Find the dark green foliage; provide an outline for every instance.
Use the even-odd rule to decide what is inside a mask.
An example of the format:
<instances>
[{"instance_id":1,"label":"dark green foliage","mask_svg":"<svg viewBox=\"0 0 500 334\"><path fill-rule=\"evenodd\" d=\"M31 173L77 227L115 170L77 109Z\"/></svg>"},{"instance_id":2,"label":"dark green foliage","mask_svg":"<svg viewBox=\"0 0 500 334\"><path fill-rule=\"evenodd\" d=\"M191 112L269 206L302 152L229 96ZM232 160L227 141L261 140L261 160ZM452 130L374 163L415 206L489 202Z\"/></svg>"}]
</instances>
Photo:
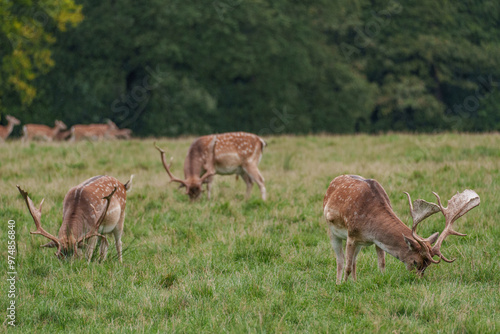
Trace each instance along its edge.
<instances>
[{"instance_id":1,"label":"dark green foliage","mask_svg":"<svg viewBox=\"0 0 500 334\"><path fill-rule=\"evenodd\" d=\"M83 20L79 25L60 32L52 23L43 28L57 39L50 47L55 65L50 72L40 71L32 82L38 93L30 106L21 108L20 98L4 95L0 113L12 113L24 122L52 124L54 119L61 119L68 124L100 122L109 117L121 127L129 127L139 136L172 136L243 130L264 134L327 132L338 133L393 131L494 131L500 129L499 95L500 69L498 57L500 53L499 4L491 0L442 3L428 0L416 2L378 1L283 1L227 0L203 1L157 0L139 1L123 0L108 2L81 0ZM8 83L0 77L0 90L8 92ZM285 171L291 161L284 162ZM1 55L10 55L8 50Z\"/></svg>"}]
</instances>

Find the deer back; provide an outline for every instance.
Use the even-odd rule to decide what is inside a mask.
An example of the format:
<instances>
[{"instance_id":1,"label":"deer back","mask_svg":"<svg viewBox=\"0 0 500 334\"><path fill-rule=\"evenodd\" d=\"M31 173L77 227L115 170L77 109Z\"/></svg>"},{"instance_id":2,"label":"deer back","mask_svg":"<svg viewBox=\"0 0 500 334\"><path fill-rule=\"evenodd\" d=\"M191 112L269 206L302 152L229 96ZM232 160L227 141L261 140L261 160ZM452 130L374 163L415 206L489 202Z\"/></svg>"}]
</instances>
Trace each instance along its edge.
<instances>
[{"instance_id":1,"label":"deer back","mask_svg":"<svg viewBox=\"0 0 500 334\"><path fill-rule=\"evenodd\" d=\"M214 156L215 167L221 169L228 168L226 167L242 166L253 163L258 164L261 160L263 148L266 144L264 140L256 135L244 132L234 132L217 135L217 140L214 151L215 157Z\"/></svg>"},{"instance_id":2,"label":"deer back","mask_svg":"<svg viewBox=\"0 0 500 334\"><path fill-rule=\"evenodd\" d=\"M78 124L71 128L72 135L74 139L79 140L84 138L95 139L101 139L105 137L108 133L114 129L108 124L90 124L86 125Z\"/></svg>"},{"instance_id":3,"label":"deer back","mask_svg":"<svg viewBox=\"0 0 500 334\"><path fill-rule=\"evenodd\" d=\"M117 190L111 198L109 206L104 219L101 225L101 233L108 233L112 231L118 222L125 209L126 203L126 186L116 179L110 176L96 176L87 180L75 187L71 188L64 198L63 207L63 222L59 231L59 238L63 242L71 243L70 239L77 240L93 229L99 217L105 208L107 202L103 198L111 193L116 186Z\"/></svg>"},{"instance_id":4,"label":"deer back","mask_svg":"<svg viewBox=\"0 0 500 334\"><path fill-rule=\"evenodd\" d=\"M343 175L336 178L331 182L324 199L323 205L325 218L332 225L338 236L344 239L348 237L359 243L369 245L374 243L386 251L401 259L408 250L403 236L411 238L411 229L402 222L393 211L388 195L379 183L375 180L367 179L353 175Z\"/></svg>"},{"instance_id":5,"label":"deer back","mask_svg":"<svg viewBox=\"0 0 500 334\"><path fill-rule=\"evenodd\" d=\"M222 134L202 136L196 139L191 145L185 160L184 167L184 174L186 179L199 177L205 171L213 167L218 174L233 174L237 172L239 168L249 164L258 164L262 156L263 148L266 144L264 140L256 135L244 132L232 132Z\"/></svg>"},{"instance_id":6,"label":"deer back","mask_svg":"<svg viewBox=\"0 0 500 334\"><path fill-rule=\"evenodd\" d=\"M23 130L24 136L30 139L37 137L42 138L50 138L52 134L52 128L46 125L36 124L27 124L23 126Z\"/></svg>"}]
</instances>

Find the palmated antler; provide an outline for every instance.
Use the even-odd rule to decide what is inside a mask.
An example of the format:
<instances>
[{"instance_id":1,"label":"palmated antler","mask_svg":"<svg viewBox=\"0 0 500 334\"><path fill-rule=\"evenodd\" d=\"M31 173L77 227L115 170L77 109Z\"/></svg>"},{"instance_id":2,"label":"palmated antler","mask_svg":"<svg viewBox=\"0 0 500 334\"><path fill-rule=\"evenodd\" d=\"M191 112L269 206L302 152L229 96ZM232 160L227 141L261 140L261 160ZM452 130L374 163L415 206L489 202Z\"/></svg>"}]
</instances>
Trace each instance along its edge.
<instances>
[{"instance_id":1,"label":"palmated antler","mask_svg":"<svg viewBox=\"0 0 500 334\"><path fill-rule=\"evenodd\" d=\"M102 198L106 200L106 204L104 209L99 217L90 233L86 234L79 239L78 240L75 245L75 251L77 246L80 242L86 241L85 240L94 236L96 236L101 237L104 241L106 245L108 244L107 239L106 237L98 232L100 226L104 220L110 204L111 198L113 196L117 189L117 187L114 187L113 191L108 195Z\"/></svg>"},{"instance_id":2,"label":"palmated antler","mask_svg":"<svg viewBox=\"0 0 500 334\"><path fill-rule=\"evenodd\" d=\"M429 241L417 235L416 230L418 224L425 219L434 214L440 211L440 207L433 203L428 202L424 200L420 199L415 200L412 205L411 197L409 193L405 192L406 196L407 195L410 208L410 212L412 217L413 222L412 229L412 236L420 245L422 250L425 250L425 255L428 260L435 264L440 262L440 260L435 260L431 257L434 255L431 250L424 241Z\"/></svg>"},{"instance_id":3,"label":"palmated antler","mask_svg":"<svg viewBox=\"0 0 500 334\"><path fill-rule=\"evenodd\" d=\"M159 152L160 152L163 165L165 169L171 180L170 182L178 182L187 187L187 183L184 180L174 177L170 170L170 164L167 164L165 155L165 151L158 147L155 141L154 145ZM171 162L172 160L174 158L171 158Z\"/></svg>"},{"instance_id":4,"label":"palmated antler","mask_svg":"<svg viewBox=\"0 0 500 334\"><path fill-rule=\"evenodd\" d=\"M39 234L53 241L57 246L57 251L54 255L58 256L60 255L62 246L60 240L56 237L47 232L42 228L41 223L41 212L44 199L41 200L38 210L34 205L27 192L22 189L17 185L19 191L25 200L31 215L35 223L37 230L29 233L34 234Z\"/></svg>"},{"instance_id":5,"label":"palmated antler","mask_svg":"<svg viewBox=\"0 0 500 334\"><path fill-rule=\"evenodd\" d=\"M443 207L439 196L437 193L433 192L437 199L439 207L445 217L445 228L439 237L432 249L433 255L437 255L446 262L452 262L456 259L450 260L443 256L440 250L443 240L449 235L466 236L466 234L459 233L453 230L453 223L459 218L475 207L480 204L480 200L479 196L475 191L468 189L453 196L448 202L448 208Z\"/></svg>"}]
</instances>

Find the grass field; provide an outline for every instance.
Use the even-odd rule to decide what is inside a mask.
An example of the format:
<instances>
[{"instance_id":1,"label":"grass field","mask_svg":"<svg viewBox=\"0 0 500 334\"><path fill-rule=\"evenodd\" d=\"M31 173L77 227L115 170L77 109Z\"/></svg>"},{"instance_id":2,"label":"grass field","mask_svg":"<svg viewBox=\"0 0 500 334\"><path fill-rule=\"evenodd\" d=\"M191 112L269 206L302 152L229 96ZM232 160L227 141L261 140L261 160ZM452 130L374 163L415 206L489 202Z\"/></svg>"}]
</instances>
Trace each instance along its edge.
<instances>
[{"instance_id":1,"label":"grass field","mask_svg":"<svg viewBox=\"0 0 500 334\"><path fill-rule=\"evenodd\" d=\"M8 329L5 313L9 302L7 277L7 222L12 219L16 221L17 267L16 329L25 333L79 332L258 333L290 332L329 333L495 333L500 331L499 301L500 293L499 242L500 226L496 220L500 209L500 134L472 135L449 134L431 135L389 134L378 136L336 136L270 137L260 167L266 181L269 200L262 202L256 185L249 200L244 200L245 184L233 176L216 176L211 201L204 198L192 204L176 184L170 184L152 140L66 143L31 143L9 142L0 146L0 223L3 278L0 283L3 332ZM364 249L357 258L358 281L335 285L335 257L327 235L327 226L322 216L322 201L330 180L344 172L377 179L385 188L399 217L410 224L407 200L403 192L408 190L412 197L435 201L432 191L437 191L445 202L458 191L473 189L481 196L481 204L456 222L456 230L469 235L464 237L451 236L445 240L441 251L449 258L457 258L456 262L431 265L422 280L407 271L403 263L389 255L385 274L378 272L374 246ZM36 228L15 185L19 184L28 191L36 205L45 197L42 224L52 234L56 235L62 220L62 201L68 189L93 176L102 174L113 175L124 182L135 173L132 189L128 195L123 243L123 264L118 263L112 237L107 261L86 263L83 259L58 261L52 249L40 249L46 238L28 233ZM182 177L182 164L192 138L157 140L174 158L172 172ZM419 226L419 234L425 237L444 228L444 218L437 213Z\"/></svg>"}]
</instances>

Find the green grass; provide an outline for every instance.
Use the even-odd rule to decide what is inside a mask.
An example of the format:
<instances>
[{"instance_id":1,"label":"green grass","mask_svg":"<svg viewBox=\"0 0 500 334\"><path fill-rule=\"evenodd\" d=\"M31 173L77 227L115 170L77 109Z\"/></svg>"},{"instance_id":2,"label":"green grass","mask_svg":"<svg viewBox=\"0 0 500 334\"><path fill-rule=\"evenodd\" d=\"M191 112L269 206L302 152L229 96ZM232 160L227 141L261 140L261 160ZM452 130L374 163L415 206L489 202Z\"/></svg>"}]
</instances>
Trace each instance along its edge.
<instances>
[{"instance_id":1,"label":"green grass","mask_svg":"<svg viewBox=\"0 0 500 334\"><path fill-rule=\"evenodd\" d=\"M256 185L249 200L244 200L245 184L233 176L216 176L211 202L205 198L192 204L176 184L170 184L152 140L100 142L23 144L19 142L9 142L0 146L0 202L2 271L7 272L7 220L15 219L18 246L17 263L17 329L21 332L130 332L207 333L234 332L427 333L494 333L500 331L499 305L499 225L496 220L500 209L500 138L499 134L469 135L454 134L424 135L391 134L380 136L339 136L269 137L260 168L266 180L269 201L261 202ZM335 285L335 256L330 246L322 213L322 201L330 180L343 173L357 174L378 180L385 188L399 217L409 223L409 214L404 190L410 192L412 197L435 201L432 191L438 192L444 200L468 187L481 195L481 205L457 221L456 229L468 237L450 236L443 244L443 254L457 261L429 266L423 279L419 279L395 258L388 256L386 274L379 273L374 246L361 251L357 263L358 281ZM62 200L70 187L98 174L113 175L124 182L135 173L132 189L128 196L123 244L125 250L122 264L118 263L112 237L108 260L102 264L80 260L58 261L53 250L38 248L46 239L28 233L34 230L34 223L15 185L19 184L28 191L36 204L45 197L42 224L51 234L56 234L62 221ZM172 172L182 177L182 164L192 138L158 140L158 144L174 157ZM444 221L438 214L419 225L419 234L426 236L443 229ZM7 281L2 279L0 285L2 311L7 309ZM3 318L2 332L9 327Z\"/></svg>"}]
</instances>

